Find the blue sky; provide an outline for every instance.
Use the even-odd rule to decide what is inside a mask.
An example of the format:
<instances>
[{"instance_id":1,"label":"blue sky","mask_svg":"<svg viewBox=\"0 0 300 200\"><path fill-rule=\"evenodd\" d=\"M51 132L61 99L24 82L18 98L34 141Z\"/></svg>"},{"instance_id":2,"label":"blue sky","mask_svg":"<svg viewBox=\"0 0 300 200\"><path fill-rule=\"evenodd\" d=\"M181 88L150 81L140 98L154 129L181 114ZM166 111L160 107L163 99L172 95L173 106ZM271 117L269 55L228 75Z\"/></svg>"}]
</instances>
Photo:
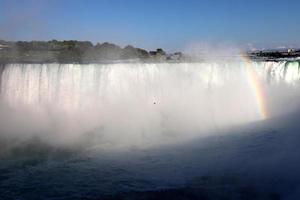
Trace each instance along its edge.
<instances>
[{"instance_id":1,"label":"blue sky","mask_svg":"<svg viewBox=\"0 0 300 200\"><path fill-rule=\"evenodd\" d=\"M180 50L191 44L204 43L232 43L238 45L259 47L300 46L300 28L299 24L300 16L300 0L294 0L177 0L51 0L0 0L0 39L13 40L46 40L55 39L62 40L66 39L89 40L96 42L102 42L109 41L123 46L129 44L148 49L160 47L170 50Z\"/></svg>"}]
</instances>

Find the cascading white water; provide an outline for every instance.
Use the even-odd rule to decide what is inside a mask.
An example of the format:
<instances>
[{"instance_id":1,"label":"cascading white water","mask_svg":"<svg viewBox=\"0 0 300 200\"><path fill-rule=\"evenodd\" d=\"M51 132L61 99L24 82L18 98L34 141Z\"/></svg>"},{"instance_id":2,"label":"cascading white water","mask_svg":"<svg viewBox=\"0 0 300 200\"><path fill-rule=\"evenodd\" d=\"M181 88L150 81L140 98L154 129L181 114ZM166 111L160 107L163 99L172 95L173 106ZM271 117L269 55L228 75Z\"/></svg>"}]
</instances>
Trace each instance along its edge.
<instances>
[{"instance_id":1,"label":"cascading white water","mask_svg":"<svg viewBox=\"0 0 300 200\"><path fill-rule=\"evenodd\" d=\"M253 68L263 90L269 108L267 112L276 113L273 109L287 100L291 101L299 96L298 88L300 76L298 62L273 62L225 61L223 62L189 63L176 63L142 64L138 63L116 64L90 64L86 65L74 64L11 64L6 66L2 74L1 89L2 104L6 105L19 116L18 121L13 117L13 123L24 124L33 124L38 127L28 129L33 132L55 132L54 137L60 136L58 140L67 140L71 137L76 139L84 133L100 133L103 140L130 144L138 142L159 142L162 135L165 139L183 136L187 138L205 134L212 130L228 126L256 121L261 119L259 110L261 105L257 105L257 95L251 88L247 66ZM6 114L0 118L7 118L7 112L1 112ZM292 102L290 106L299 104Z\"/></svg>"}]
</instances>

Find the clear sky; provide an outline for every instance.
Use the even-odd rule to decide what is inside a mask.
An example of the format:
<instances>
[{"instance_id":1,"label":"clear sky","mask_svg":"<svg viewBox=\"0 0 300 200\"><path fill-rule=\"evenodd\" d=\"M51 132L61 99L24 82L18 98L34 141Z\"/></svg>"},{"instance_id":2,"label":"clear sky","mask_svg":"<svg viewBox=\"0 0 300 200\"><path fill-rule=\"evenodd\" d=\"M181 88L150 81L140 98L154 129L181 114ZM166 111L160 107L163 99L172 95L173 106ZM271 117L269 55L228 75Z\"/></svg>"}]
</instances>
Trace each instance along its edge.
<instances>
[{"instance_id":1,"label":"clear sky","mask_svg":"<svg viewBox=\"0 0 300 200\"><path fill-rule=\"evenodd\" d=\"M66 39L89 40L93 42L103 42L108 41L122 46L129 44L148 49L160 47L170 50L180 50L191 44L198 43L220 43L227 42L239 45L260 47L300 46L300 0L294 0L0 0L0 39L11 40L48 40L55 39L62 40Z\"/></svg>"}]
</instances>

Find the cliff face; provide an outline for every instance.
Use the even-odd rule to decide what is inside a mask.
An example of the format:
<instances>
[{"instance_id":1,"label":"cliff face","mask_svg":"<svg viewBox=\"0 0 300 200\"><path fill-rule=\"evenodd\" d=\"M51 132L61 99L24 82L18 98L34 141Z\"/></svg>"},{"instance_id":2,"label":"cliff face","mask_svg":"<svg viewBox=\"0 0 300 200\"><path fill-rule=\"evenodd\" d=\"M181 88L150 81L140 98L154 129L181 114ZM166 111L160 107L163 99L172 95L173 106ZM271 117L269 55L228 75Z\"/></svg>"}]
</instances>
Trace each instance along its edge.
<instances>
[{"instance_id":1,"label":"cliff face","mask_svg":"<svg viewBox=\"0 0 300 200\"><path fill-rule=\"evenodd\" d=\"M77 41L73 40L67 41L61 41L53 40L51 41L39 41L23 42L25 41L12 42L0 41L0 63L51 63L55 62L62 63L97 63L121 60L129 60L152 61L156 61L167 60L171 58L174 60L178 60L180 58L172 56L173 54L167 55L162 49L158 49L155 51L151 51L151 53L146 50L134 47L129 45L124 48L118 46L107 42L100 44L93 45L90 41Z\"/></svg>"}]
</instances>

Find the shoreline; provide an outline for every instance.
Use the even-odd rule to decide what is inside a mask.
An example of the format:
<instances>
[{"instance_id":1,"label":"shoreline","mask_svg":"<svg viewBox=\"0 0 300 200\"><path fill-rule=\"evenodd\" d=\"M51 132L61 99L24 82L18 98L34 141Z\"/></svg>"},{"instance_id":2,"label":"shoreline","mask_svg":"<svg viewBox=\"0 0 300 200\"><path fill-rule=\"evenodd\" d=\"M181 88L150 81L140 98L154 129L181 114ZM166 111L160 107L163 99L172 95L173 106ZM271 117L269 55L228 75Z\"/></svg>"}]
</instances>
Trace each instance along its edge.
<instances>
[{"instance_id":1,"label":"shoreline","mask_svg":"<svg viewBox=\"0 0 300 200\"><path fill-rule=\"evenodd\" d=\"M153 51L149 51L128 45L123 48L117 45L111 43L105 42L101 44L99 42L95 45L88 41L65 40L61 41L54 40L48 41L34 41L28 42L22 41L12 42L0 40L0 64L47 64L51 63L66 64L102 64L125 63L202 63L208 61L225 61L238 59L245 56L254 61L272 61L276 62L283 61L300 61L300 50L291 50L291 49L279 51L263 51L249 52L239 55L189 55L181 52L167 53L161 47Z\"/></svg>"}]
</instances>

